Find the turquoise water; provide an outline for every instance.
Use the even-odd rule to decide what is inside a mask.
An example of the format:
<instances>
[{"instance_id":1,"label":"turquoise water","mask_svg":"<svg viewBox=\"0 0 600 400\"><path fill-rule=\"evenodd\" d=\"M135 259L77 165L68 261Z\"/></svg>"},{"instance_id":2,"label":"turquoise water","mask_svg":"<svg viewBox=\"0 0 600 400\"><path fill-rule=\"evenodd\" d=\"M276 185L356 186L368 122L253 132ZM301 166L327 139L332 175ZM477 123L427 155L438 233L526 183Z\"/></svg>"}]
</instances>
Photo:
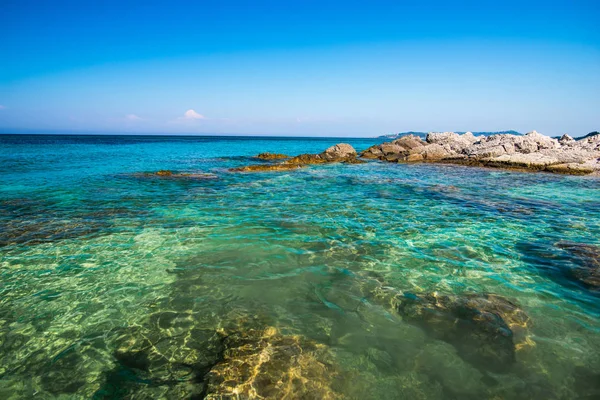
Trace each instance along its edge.
<instances>
[{"instance_id":1,"label":"turquoise water","mask_svg":"<svg viewBox=\"0 0 600 400\"><path fill-rule=\"evenodd\" d=\"M0 399L55 398L190 398L199 379L196 371L183 368L195 330L218 330L242 320L315 342L326 348L337 377L331 387L339 398L482 399L590 399L600 395L600 294L568 272L599 262L593 246L600 246L600 179L438 165L408 165L373 162L356 165L319 165L296 171L234 174L227 169L258 162L251 157L263 151L291 154L320 152L341 139L326 139L11 136L0 137ZM513 327L514 360L500 370L485 358L469 357L468 346L431 329L430 319L404 315L381 292L410 297L494 294L508 300L527 316L527 322ZM169 379L157 379L153 370L122 365L119 350L135 347L140 337L152 338L154 351L166 360ZM208 174L200 178L159 178L140 174L164 169ZM360 151L377 142L369 139L343 139ZM590 245L591 259L569 249L581 244ZM491 333L485 340L501 341Z\"/></svg>"}]
</instances>

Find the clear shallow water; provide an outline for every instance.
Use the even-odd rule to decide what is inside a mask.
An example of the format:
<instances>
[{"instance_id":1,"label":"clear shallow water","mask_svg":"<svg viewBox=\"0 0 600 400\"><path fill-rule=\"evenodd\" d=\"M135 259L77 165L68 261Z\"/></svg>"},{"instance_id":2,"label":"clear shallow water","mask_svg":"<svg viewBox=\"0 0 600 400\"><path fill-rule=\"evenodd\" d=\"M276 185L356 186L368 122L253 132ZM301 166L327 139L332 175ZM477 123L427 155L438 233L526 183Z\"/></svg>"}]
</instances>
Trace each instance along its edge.
<instances>
[{"instance_id":1,"label":"clear shallow water","mask_svg":"<svg viewBox=\"0 0 600 400\"><path fill-rule=\"evenodd\" d=\"M564 272L582 261L556 244L567 242L600 246L600 179L523 173L452 166L370 163L358 165L322 165L291 172L229 173L228 168L259 162L249 158L263 151L297 154L320 151L343 140L361 151L374 140L323 139L0 136L0 398L175 398L188 396L181 384L193 385L190 371L169 371L176 379L155 381L120 370L116 350L135 346L140 337L151 337L159 353L175 365L184 361L194 329L219 329L239 319L251 319L289 335L299 335L327 347L339 377L333 387L344 398L467 398L566 399L598 397L600 377L600 296ZM430 333L418 320L407 318L371 294L378 286L403 294L458 296L489 293L509 298L530 318L516 338L515 363L501 373L465 357L455 344ZM208 179L161 179L136 175L161 169L214 174Z\"/></svg>"}]
</instances>

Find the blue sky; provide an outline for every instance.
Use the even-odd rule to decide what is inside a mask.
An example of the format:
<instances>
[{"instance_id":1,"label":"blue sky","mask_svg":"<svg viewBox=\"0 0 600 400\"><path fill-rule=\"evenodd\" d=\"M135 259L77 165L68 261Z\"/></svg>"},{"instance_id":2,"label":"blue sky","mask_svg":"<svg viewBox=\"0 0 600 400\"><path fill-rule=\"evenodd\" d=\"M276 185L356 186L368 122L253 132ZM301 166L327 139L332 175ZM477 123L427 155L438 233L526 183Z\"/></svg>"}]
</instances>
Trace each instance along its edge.
<instances>
[{"instance_id":1,"label":"blue sky","mask_svg":"<svg viewBox=\"0 0 600 400\"><path fill-rule=\"evenodd\" d=\"M171 133L336 136L371 136L409 130L535 130L552 135L567 133L578 136L600 128L600 1L325 1L125 1L0 1L0 132L63 131L121 133Z\"/></svg>"}]
</instances>

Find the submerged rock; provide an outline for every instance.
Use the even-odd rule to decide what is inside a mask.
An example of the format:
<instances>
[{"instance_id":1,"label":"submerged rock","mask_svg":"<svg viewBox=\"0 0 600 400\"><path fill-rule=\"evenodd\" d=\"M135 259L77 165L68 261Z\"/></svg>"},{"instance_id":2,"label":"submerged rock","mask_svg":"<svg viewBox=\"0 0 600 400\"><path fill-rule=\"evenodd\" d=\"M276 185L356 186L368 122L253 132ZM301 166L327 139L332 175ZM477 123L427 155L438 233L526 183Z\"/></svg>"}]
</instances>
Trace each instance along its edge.
<instances>
[{"instance_id":1,"label":"submerged rock","mask_svg":"<svg viewBox=\"0 0 600 400\"><path fill-rule=\"evenodd\" d=\"M241 398L284 399L310 398L319 399L335 399L340 397L331 387L336 373L329 361L325 347L300 336L288 336L280 334L274 327L258 330L253 329L225 334L223 344L225 349L223 360L214 366L205 377L206 383L206 399Z\"/></svg>"},{"instance_id":2,"label":"submerged rock","mask_svg":"<svg viewBox=\"0 0 600 400\"><path fill-rule=\"evenodd\" d=\"M269 160L282 159L290 158L288 155L275 153L265 152L257 155L256 159L257 158L265 160Z\"/></svg>"},{"instance_id":3,"label":"submerged rock","mask_svg":"<svg viewBox=\"0 0 600 400\"><path fill-rule=\"evenodd\" d=\"M408 321L419 325L434 337L445 341L455 346L460 356L479 367L497 372L507 371L515 362L515 344L513 340L513 329L526 327L530 318L515 304L500 296L489 294L472 294L460 296L442 296L434 293L429 295L419 296L407 294L395 298L395 310Z\"/></svg>"},{"instance_id":4,"label":"submerged rock","mask_svg":"<svg viewBox=\"0 0 600 400\"><path fill-rule=\"evenodd\" d=\"M560 241L556 243L521 241L516 246L522 255L524 261L541 271L559 284L574 288L583 288L600 293L600 246L592 244L580 243L569 241Z\"/></svg>"},{"instance_id":5,"label":"submerged rock","mask_svg":"<svg viewBox=\"0 0 600 400\"><path fill-rule=\"evenodd\" d=\"M380 278L375 277L365 285L366 294L379 303L389 306L407 322L423 329L433 338L444 341L454 346L461 358L479 368L493 372L507 372L516 361L515 352L520 349L533 344L528 337L528 327L530 320L526 313L515 303L499 295L486 294L441 295L436 292L422 295L402 292L385 284Z\"/></svg>"},{"instance_id":6,"label":"submerged rock","mask_svg":"<svg viewBox=\"0 0 600 400\"><path fill-rule=\"evenodd\" d=\"M570 270L570 273L572 277L590 288L600 289L600 246L595 246L593 245L564 241L558 243L556 246L570 253L576 260L578 265Z\"/></svg>"},{"instance_id":7,"label":"submerged rock","mask_svg":"<svg viewBox=\"0 0 600 400\"><path fill-rule=\"evenodd\" d=\"M93 398L114 398L118 397L153 398L159 397L176 398L200 398L213 399L236 398L290 399L303 398L335 399L339 397L332 387L338 372L332 364L328 348L301 336L283 335L273 327L251 328L242 324L226 330L205 329L195 326L195 321L188 313L162 312L152 318L163 331L141 329L137 327L125 330L119 339L114 354L114 368L104 373L104 384L97 392Z\"/></svg>"}]
</instances>

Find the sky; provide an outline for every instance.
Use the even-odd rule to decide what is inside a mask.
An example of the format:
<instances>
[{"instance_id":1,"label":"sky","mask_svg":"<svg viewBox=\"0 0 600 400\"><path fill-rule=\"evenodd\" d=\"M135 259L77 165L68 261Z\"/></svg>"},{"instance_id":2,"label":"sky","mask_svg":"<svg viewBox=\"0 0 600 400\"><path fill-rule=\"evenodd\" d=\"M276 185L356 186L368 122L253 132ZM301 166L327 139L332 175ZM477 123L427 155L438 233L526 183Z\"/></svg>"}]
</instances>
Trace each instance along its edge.
<instances>
[{"instance_id":1,"label":"sky","mask_svg":"<svg viewBox=\"0 0 600 400\"><path fill-rule=\"evenodd\" d=\"M405 131L494 131L514 129L523 132L535 130L552 136L567 133L577 137L600 128L600 1L486 1L325 1L134 1L0 0L0 133L36 133L53 132L84 133L214 134L369 137Z\"/></svg>"}]
</instances>

